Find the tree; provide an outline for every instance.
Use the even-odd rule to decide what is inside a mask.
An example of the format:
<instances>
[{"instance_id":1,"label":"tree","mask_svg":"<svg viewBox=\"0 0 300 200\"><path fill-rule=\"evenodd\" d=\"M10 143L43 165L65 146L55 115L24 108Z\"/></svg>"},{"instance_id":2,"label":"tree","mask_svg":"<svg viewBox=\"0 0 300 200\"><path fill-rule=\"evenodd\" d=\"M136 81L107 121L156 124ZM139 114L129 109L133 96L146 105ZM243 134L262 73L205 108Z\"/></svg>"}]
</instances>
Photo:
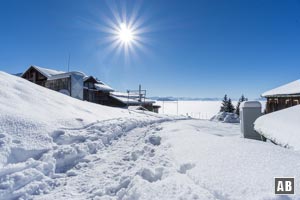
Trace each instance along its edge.
<instances>
[{"instance_id":1,"label":"tree","mask_svg":"<svg viewBox=\"0 0 300 200\"><path fill-rule=\"evenodd\" d=\"M227 94L225 94L224 99L223 97L222 104L220 110L220 112L226 112L226 110L228 102Z\"/></svg>"},{"instance_id":2,"label":"tree","mask_svg":"<svg viewBox=\"0 0 300 200\"><path fill-rule=\"evenodd\" d=\"M228 100L226 112L233 113L234 113L235 109L230 98Z\"/></svg>"},{"instance_id":3,"label":"tree","mask_svg":"<svg viewBox=\"0 0 300 200\"><path fill-rule=\"evenodd\" d=\"M242 95L239 100L236 107L236 112L234 112L238 115L240 115L239 110L240 112L240 104L243 102L248 100L247 97L246 99L244 95Z\"/></svg>"},{"instance_id":4,"label":"tree","mask_svg":"<svg viewBox=\"0 0 300 200\"><path fill-rule=\"evenodd\" d=\"M229 99L225 93L224 99L223 97L222 104L220 110L220 112L225 112L234 113L235 109L230 98Z\"/></svg>"}]
</instances>

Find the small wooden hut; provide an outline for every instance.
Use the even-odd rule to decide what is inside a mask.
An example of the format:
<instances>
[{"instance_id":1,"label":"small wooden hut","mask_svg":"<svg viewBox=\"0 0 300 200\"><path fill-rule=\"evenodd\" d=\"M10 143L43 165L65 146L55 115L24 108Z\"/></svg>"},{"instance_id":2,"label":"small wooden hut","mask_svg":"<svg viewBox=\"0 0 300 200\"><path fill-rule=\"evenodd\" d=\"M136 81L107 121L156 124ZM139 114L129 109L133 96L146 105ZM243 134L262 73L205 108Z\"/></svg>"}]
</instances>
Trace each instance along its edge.
<instances>
[{"instance_id":1,"label":"small wooden hut","mask_svg":"<svg viewBox=\"0 0 300 200\"><path fill-rule=\"evenodd\" d=\"M264 97L267 99L266 106L266 113L269 113L283 109L293 106L298 105L300 101L300 80L297 80L290 83L281 86L266 92L262 94L262 97Z\"/></svg>"}]
</instances>

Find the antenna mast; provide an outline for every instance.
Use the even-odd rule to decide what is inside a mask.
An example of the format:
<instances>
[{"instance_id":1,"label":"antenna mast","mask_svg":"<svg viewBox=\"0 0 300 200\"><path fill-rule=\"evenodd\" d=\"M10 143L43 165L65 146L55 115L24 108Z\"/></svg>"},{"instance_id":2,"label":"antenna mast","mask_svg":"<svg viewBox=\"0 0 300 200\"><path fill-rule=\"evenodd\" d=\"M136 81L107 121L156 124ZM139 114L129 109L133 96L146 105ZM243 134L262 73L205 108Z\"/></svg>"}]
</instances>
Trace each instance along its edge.
<instances>
[{"instance_id":1,"label":"antenna mast","mask_svg":"<svg viewBox=\"0 0 300 200\"><path fill-rule=\"evenodd\" d=\"M70 67L69 69L70 65L70 54L69 52L68 61L68 73L69 71Z\"/></svg>"}]
</instances>

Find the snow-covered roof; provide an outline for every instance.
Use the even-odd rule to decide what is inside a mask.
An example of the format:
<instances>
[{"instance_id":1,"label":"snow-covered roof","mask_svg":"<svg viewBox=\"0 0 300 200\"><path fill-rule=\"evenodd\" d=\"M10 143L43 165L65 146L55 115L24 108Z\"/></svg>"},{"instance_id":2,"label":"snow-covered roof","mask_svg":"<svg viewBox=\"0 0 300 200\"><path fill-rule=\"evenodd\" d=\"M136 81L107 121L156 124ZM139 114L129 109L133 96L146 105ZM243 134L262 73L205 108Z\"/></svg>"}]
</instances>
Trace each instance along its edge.
<instances>
[{"instance_id":1,"label":"snow-covered roof","mask_svg":"<svg viewBox=\"0 0 300 200\"><path fill-rule=\"evenodd\" d=\"M22 77L24 73L25 74L30 68L33 68L40 72L41 74L48 78L54 75L60 74L62 73L66 73L63 71L59 71L50 69L44 68L37 66L34 65L30 66L22 75Z\"/></svg>"},{"instance_id":2,"label":"snow-covered roof","mask_svg":"<svg viewBox=\"0 0 300 200\"><path fill-rule=\"evenodd\" d=\"M114 91L111 87L103 83L95 83L95 87L97 90L104 91Z\"/></svg>"},{"instance_id":3,"label":"snow-covered roof","mask_svg":"<svg viewBox=\"0 0 300 200\"><path fill-rule=\"evenodd\" d=\"M121 97L126 97L127 99L129 95L130 98L138 98L139 96L139 94L137 93L131 93L127 94L129 93L114 91L116 92L112 92L112 96L113 95Z\"/></svg>"},{"instance_id":4,"label":"snow-covered roof","mask_svg":"<svg viewBox=\"0 0 300 200\"><path fill-rule=\"evenodd\" d=\"M157 102L151 99L143 98L141 103L139 100L139 96L135 94L129 94L129 96L128 97L128 93L118 92L112 92L111 91L110 96L125 104L129 105L146 104L151 104Z\"/></svg>"},{"instance_id":5,"label":"snow-covered roof","mask_svg":"<svg viewBox=\"0 0 300 200\"><path fill-rule=\"evenodd\" d=\"M295 95L300 95L300 79L289 83L276 88L268 91L262 94L263 97L278 96Z\"/></svg>"},{"instance_id":6,"label":"snow-covered roof","mask_svg":"<svg viewBox=\"0 0 300 200\"><path fill-rule=\"evenodd\" d=\"M76 71L71 71L73 72L67 72L54 75L48 78L48 80L53 80L65 78L69 77L73 74L81 75L82 76L86 76L84 73Z\"/></svg>"},{"instance_id":7,"label":"snow-covered roof","mask_svg":"<svg viewBox=\"0 0 300 200\"><path fill-rule=\"evenodd\" d=\"M97 91L98 90L103 91L107 91L111 92L115 90L114 89L110 87L110 86L106 84L102 81L101 81L95 77L93 76L85 76L83 79L83 81L85 81L91 78L94 79L97 83L94 84Z\"/></svg>"}]
</instances>

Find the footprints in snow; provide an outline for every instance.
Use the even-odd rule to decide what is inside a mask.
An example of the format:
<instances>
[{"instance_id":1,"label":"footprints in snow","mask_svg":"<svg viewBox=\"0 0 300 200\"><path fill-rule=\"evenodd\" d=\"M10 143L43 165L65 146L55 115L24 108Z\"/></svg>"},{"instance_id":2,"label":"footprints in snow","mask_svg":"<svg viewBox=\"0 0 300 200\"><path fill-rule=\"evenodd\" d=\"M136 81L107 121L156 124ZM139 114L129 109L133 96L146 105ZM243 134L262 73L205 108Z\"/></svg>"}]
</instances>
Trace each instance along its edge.
<instances>
[{"instance_id":1,"label":"footprints in snow","mask_svg":"<svg viewBox=\"0 0 300 200\"><path fill-rule=\"evenodd\" d=\"M0 133L0 148L5 145L5 136L6 138L5 134Z\"/></svg>"},{"instance_id":2,"label":"footprints in snow","mask_svg":"<svg viewBox=\"0 0 300 200\"><path fill-rule=\"evenodd\" d=\"M155 149L152 148L148 146L144 146L142 150L135 150L130 153L129 151L127 155L121 160L126 161L134 161L134 162L138 160L139 158L144 157L153 157L155 154Z\"/></svg>"},{"instance_id":3,"label":"footprints in snow","mask_svg":"<svg viewBox=\"0 0 300 200\"><path fill-rule=\"evenodd\" d=\"M15 144L21 144L21 141L16 139L11 140L11 138L6 136L5 134L1 133L0 134L0 147L4 145L6 143L10 143L11 142Z\"/></svg>"},{"instance_id":4,"label":"footprints in snow","mask_svg":"<svg viewBox=\"0 0 300 200\"><path fill-rule=\"evenodd\" d=\"M132 124L125 120L115 119L116 120L111 120L93 123L87 125L82 128L58 130L51 133L50 136L57 145L54 149L53 158L56 160L55 165L56 165L55 170L56 173L66 173L81 162L84 158L86 156L90 154L95 154L101 149L105 146L109 146L113 140L119 139L122 135L126 135L129 131L140 126L136 122L132 123ZM154 157L155 150L149 146L153 145L156 146L160 145L161 141L160 137L153 134L147 138L145 142L152 145L147 145L141 150L136 150L132 152L128 155L123 158L123 161L137 161L141 157ZM157 128L155 124L151 124L149 129L154 131L154 133L163 129L158 126ZM72 176L76 175L71 173L67 176ZM75 119L79 121L81 119Z\"/></svg>"},{"instance_id":5,"label":"footprints in snow","mask_svg":"<svg viewBox=\"0 0 300 200\"><path fill-rule=\"evenodd\" d=\"M179 168L178 172L182 174L186 174L187 171L193 169L195 166L195 164L191 163L184 163L186 164L181 164Z\"/></svg>"},{"instance_id":6,"label":"footprints in snow","mask_svg":"<svg viewBox=\"0 0 300 200\"><path fill-rule=\"evenodd\" d=\"M105 190L105 194L112 196L116 196L115 195L123 190L124 190L129 187L130 182L131 182L129 178L125 177L122 177L119 183L120 184L114 185L116 186L107 187Z\"/></svg>"},{"instance_id":7,"label":"footprints in snow","mask_svg":"<svg viewBox=\"0 0 300 200\"><path fill-rule=\"evenodd\" d=\"M147 168L145 168L141 169L138 173L144 180L146 180L151 183L154 182L155 182L162 179L163 171L164 173L164 168L160 168L162 167L158 168L157 168L153 171Z\"/></svg>"},{"instance_id":8,"label":"footprints in snow","mask_svg":"<svg viewBox=\"0 0 300 200\"><path fill-rule=\"evenodd\" d=\"M156 135L152 135L150 136L149 136L147 141L151 143L153 145L157 146L161 144L161 137Z\"/></svg>"}]
</instances>

